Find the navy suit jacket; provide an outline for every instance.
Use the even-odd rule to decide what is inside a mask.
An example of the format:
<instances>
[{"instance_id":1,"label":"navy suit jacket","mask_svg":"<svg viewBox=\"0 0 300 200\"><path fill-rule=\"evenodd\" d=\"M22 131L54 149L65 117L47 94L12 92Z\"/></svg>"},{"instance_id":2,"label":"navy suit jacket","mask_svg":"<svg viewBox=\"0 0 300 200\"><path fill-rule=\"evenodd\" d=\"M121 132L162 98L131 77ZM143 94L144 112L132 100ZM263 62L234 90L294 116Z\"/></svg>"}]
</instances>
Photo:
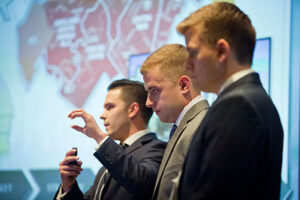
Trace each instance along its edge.
<instances>
[{"instance_id":1,"label":"navy suit jacket","mask_svg":"<svg viewBox=\"0 0 300 200\"><path fill-rule=\"evenodd\" d=\"M179 198L183 200L196 199L229 199L233 200L274 199L278 200L280 193L281 172L283 139L283 131L278 113L274 105L262 86L259 77L258 73L251 73L226 88L219 96L207 114L194 136L187 156L185 160L183 173L180 180L179 191Z\"/></svg>"},{"instance_id":2,"label":"navy suit jacket","mask_svg":"<svg viewBox=\"0 0 300 200\"><path fill-rule=\"evenodd\" d=\"M150 199L154 188L155 182L161 161L165 150L166 144L157 138L155 133L149 133L140 138L131 145L125 149L116 143L109 137L93 155L104 165L99 171L95 179L93 186L83 195L77 184L67 193L63 200L94 199L95 192L99 193L99 181L106 169L109 171L108 176L100 199L106 200L120 199L124 200L131 199Z\"/></svg>"}]
</instances>

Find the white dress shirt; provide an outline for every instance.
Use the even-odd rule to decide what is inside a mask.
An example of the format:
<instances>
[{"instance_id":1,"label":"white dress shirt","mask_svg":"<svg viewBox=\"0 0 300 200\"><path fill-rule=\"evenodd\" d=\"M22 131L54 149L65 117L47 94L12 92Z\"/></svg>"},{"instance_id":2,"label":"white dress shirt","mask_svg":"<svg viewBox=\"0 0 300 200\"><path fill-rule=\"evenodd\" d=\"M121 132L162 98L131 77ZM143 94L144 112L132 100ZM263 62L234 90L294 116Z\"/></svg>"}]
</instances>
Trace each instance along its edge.
<instances>
[{"instance_id":1,"label":"white dress shirt","mask_svg":"<svg viewBox=\"0 0 300 200\"><path fill-rule=\"evenodd\" d=\"M246 69L240 71L233 74L225 81L221 87L219 92L217 93L219 94L226 88L233 83L239 80L247 75L251 73L252 73L256 72L252 69L250 68Z\"/></svg>"},{"instance_id":2,"label":"white dress shirt","mask_svg":"<svg viewBox=\"0 0 300 200\"><path fill-rule=\"evenodd\" d=\"M200 93L197 97L196 97L190 102L186 105L179 115L175 123L176 125L177 127L181 121L186 113L192 106L201 101L204 100L204 99Z\"/></svg>"}]
</instances>

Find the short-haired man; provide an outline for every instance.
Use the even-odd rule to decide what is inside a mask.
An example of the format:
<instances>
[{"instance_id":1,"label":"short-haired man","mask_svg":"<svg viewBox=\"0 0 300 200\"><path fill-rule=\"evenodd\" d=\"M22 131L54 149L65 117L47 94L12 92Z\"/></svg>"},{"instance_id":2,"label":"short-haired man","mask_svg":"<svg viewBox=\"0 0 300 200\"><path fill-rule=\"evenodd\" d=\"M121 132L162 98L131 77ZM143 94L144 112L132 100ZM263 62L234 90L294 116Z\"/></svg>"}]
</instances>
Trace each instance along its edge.
<instances>
[{"instance_id":1,"label":"short-haired man","mask_svg":"<svg viewBox=\"0 0 300 200\"><path fill-rule=\"evenodd\" d=\"M150 199L152 194L159 167L162 159L166 144L158 139L154 133L149 133L147 127L149 120L152 115L152 111L145 106L147 95L143 84L139 82L122 79L114 82L110 84L104 105L104 111L100 118L104 120L104 125L107 131L107 135L102 132L97 125L93 117L81 109L72 111L68 116L72 119L80 116L85 122L84 128L73 124L72 128L83 133L89 137L93 138L99 145L94 155L104 166L99 170L92 187L83 195L79 188L76 179L81 170L82 161L78 161L78 156L71 156L75 152L72 150L67 153L65 158L60 164L60 171L62 183L56 199L140 199ZM76 161L78 165L69 165L71 161ZM119 139L121 146L113 141Z\"/></svg>"},{"instance_id":2,"label":"short-haired man","mask_svg":"<svg viewBox=\"0 0 300 200\"><path fill-rule=\"evenodd\" d=\"M280 191L283 136L283 130L278 113L270 98L263 88L258 75L251 68L252 60L256 39L256 34L249 18L235 5L223 2L218 2L201 8L193 13L177 26L177 30L185 36L187 48L189 52L187 67L191 72L193 80L202 91L217 93L218 97L207 114L193 138L184 166L179 187L179 199L225 199L238 200L269 199L279 199Z\"/></svg>"},{"instance_id":3,"label":"short-haired man","mask_svg":"<svg viewBox=\"0 0 300 200\"><path fill-rule=\"evenodd\" d=\"M141 68L141 72L143 76L145 87L148 92L147 106L152 108L162 122L174 123L172 130L170 134L170 139L159 170L152 199L157 199L161 200L165 199L169 199L171 195L177 191L176 179L180 175L185 157L187 153L191 140L195 132L205 115L209 107L208 102L201 97L200 90L194 87L187 71L184 66L188 57L188 53L185 47L179 44L168 44L160 48L150 55L143 64ZM175 133L174 131L175 127L177 127Z\"/></svg>"}]
</instances>

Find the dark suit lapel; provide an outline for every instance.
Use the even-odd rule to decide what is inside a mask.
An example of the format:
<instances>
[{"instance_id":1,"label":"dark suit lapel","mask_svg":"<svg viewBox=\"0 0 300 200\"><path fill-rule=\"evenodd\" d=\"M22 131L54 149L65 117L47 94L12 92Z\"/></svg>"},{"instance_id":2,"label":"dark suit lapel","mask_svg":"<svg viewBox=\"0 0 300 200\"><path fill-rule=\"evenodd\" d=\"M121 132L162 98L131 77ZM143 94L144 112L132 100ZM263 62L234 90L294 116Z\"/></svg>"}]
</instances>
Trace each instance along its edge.
<instances>
[{"instance_id":1,"label":"dark suit lapel","mask_svg":"<svg viewBox=\"0 0 300 200\"><path fill-rule=\"evenodd\" d=\"M204 109L209 107L208 101L204 100L197 103L189 109L181 121L168 144L164 155L161 164L158 176L157 175L157 180L159 180L159 181L155 186L154 192L155 190L155 193L158 186L159 186L162 175L168 162L175 147L177 142L184 131L188 123L200 112Z\"/></svg>"}]
</instances>

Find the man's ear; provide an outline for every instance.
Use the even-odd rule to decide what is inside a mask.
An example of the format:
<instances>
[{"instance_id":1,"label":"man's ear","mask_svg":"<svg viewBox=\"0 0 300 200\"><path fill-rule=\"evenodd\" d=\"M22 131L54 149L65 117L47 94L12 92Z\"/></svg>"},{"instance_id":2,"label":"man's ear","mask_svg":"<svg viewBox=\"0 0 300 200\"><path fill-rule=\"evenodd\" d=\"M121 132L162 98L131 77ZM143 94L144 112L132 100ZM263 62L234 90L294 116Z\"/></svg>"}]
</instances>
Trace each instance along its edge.
<instances>
[{"instance_id":1,"label":"man's ear","mask_svg":"<svg viewBox=\"0 0 300 200\"><path fill-rule=\"evenodd\" d=\"M188 76L185 75L181 76L178 80L178 84L180 88L182 94L187 94L190 90L191 84L191 80Z\"/></svg>"},{"instance_id":2,"label":"man's ear","mask_svg":"<svg viewBox=\"0 0 300 200\"><path fill-rule=\"evenodd\" d=\"M136 116L140 109L138 103L137 102L133 102L133 103L129 105L128 110L129 118L132 118Z\"/></svg>"},{"instance_id":3,"label":"man's ear","mask_svg":"<svg viewBox=\"0 0 300 200\"><path fill-rule=\"evenodd\" d=\"M231 48L229 44L225 39L222 38L218 40L217 43L218 59L219 62L224 63L227 59L229 56L229 54L231 50Z\"/></svg>"}]
</instances>

